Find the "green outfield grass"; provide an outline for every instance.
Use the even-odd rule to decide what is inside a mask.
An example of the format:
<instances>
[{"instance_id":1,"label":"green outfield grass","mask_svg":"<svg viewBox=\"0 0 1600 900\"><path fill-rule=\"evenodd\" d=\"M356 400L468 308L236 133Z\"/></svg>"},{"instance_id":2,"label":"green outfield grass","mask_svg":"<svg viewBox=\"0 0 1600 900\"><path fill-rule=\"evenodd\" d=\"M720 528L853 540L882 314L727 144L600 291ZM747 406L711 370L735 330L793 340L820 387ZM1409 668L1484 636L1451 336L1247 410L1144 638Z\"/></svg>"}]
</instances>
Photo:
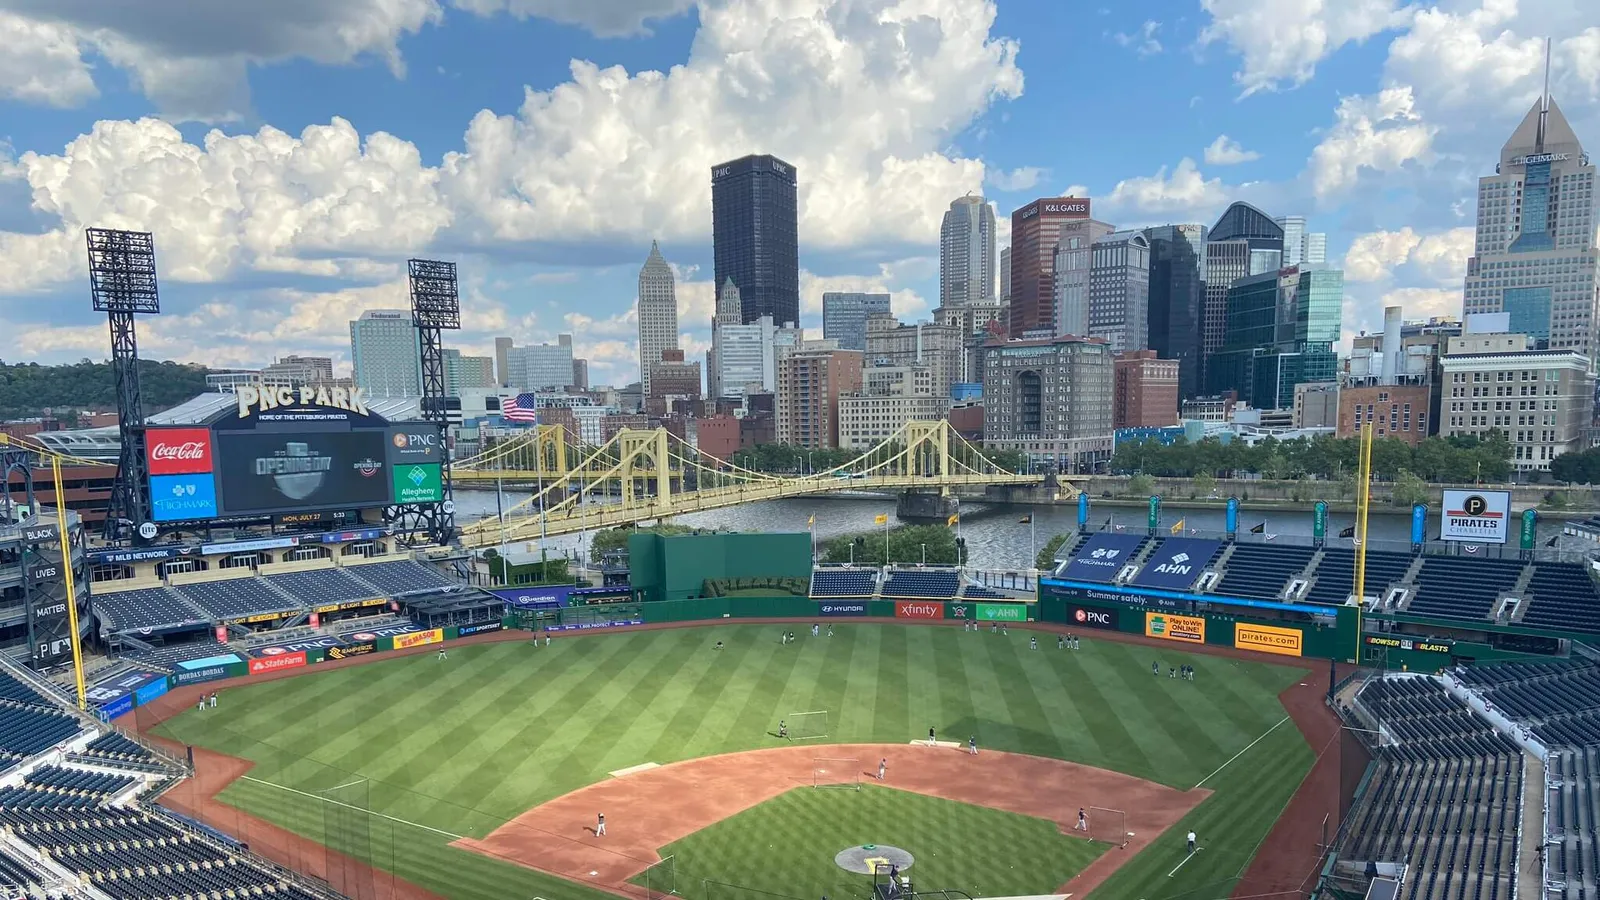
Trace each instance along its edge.
<instances>
[{"instance_id":1,"label":"green outfield grass","mask_svg":"<svg viewBox=\"0 0 1600 900\"><path fill-rule=\"evenodd\" d=\"M984 747L1074 760L1186 789L1203 779L1216 792L1178 827L1123 868L1095 897L1173 898L1202 886L1207 897L1225 896L1310 766L1313 755L1275 698L1301 670L1084 637L1079 652L1057 650L1050 638L1033 652L1023 629L1006 636L946 628L836 622L834 638L802 636L795 646L780 646L778 626L726 626L557 637L549 648L514 642L452 647L448 661L416 655L228 690L216 710L184 713L161 727L167 737L255 760L258 766L222 798L269 821L322 840L328 804L308 795L341 785L341 801L372 809L369 843L375 864L449 898L495 900L509 897L600 898L592 889L445 846L456 836L482 836L530 807L601 779L615 769L776 745L769 733L778 718L800 710L830 709L829 741L906 742L937 726L941 734L976 734ZM680 842L718 871L679 871L680 882L708 878L740 882L749 866L720 870L722 856L698 834ZM1193 827L1206 850L1167 877L1184 855L1182 832ZM1196 683L1166 678L1165 667L1188 662L1199 671ZM970 833L962 815L934 840L953 842ZM807 873L815 863L807 850L782 865ZM794 884L790 897L822 896L812 885ZM1047 870L1036 888L1021 893L1045 893L1055 887ZM348 821L344 824L329 843L348 841ZM841 832L834 851L855 840ZM952 804L973 816L988 812Z\"/></svg>"},{"instance_id":2,"label":"green outfield grass","mask_svg":"<svg viewBox=\"0 0 1600 900\"><path fill-rule=\"evenodd\" d=\"M1050 821L867 784L861 791L795 789L672 844L662 851L686 872L733 872L742 886L783 894L793 885L806 885L822 897L863 897L871 881L868 876L845 873L832 859L842 849L871 843L898 847L914 854L913 870L919 884L961 890L975 897L1025 896L1063 884L1107 849L1107 845L1066 836Z\"/></svg>"}]
</instances>

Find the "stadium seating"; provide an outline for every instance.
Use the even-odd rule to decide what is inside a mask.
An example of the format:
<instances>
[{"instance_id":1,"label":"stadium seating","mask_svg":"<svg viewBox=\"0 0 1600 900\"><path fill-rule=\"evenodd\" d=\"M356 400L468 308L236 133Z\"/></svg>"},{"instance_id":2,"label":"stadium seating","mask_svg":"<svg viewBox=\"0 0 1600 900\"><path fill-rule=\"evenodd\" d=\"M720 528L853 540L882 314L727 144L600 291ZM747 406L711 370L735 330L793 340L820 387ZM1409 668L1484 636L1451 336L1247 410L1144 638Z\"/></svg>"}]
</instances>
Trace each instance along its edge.
<instances>
[{"instance_id":1,"label":"stadium seating","mask_svg":"<svg viewBox=\"0 0 1600 900\"><path fill-rule=\"evenodd\" d=\"M414 592L455 586L460 584L432 567L410 560L403 560L355 567L346 570L361 581L375 588L368 596L393 596Z\"/></svg>"},{"instance_id":2,"label":"stadium seating","mask_svg":"<svg viewBox=\"0 0 1600 900\"><path fill-rule=\"evenodd\" d=\"M1521 621L1527 626L1580 632L1600 633L1600 598L1590 577L1582 566L1569 563L1540 563L1535 566L1526 592L1531 602Z\"/></svg>"},{"instance_id":3,"label":"stadium seating","mask_svg":"<svg viewBox=\"0 0 1600 900\"><path fill-rule=\"evenodd\" d=\"M959 572L954 570L912 569L892 569L883 583L880 593L883 598L906 599L938 599L947 600L956 598L961 586Z\"/></svg>"},{"instance_id":4,"label":"stadium seating","mask_svg":"<svg viewBox=\"0 0 1600 900\"><path fill-rule=\"evenodd\" d=\"M1427 556L1416 578L1417 590L1407 609L1410 614L1482 622L1490 617L1498 597L1514 588L1526 564L1520 560L1486 559L1458 556Z\"/></svg>"},{"instance_id":5,"label":"stadium seating","mask_svg":"<svg viewBox=\"0 0 1600 900\"><path fill-rule=\"evenodd\" d=\"M104 797L117 794L132 785L137 779L130 776L119 776L79 769L68 769L55 766L44 766L31 771L24 780L26 785L49 789L73 795L94 795Z\"/></svg>"},{"instance_id":6,"label":"stadium seating","mask_svg":"<svg viewBox=\"0 0 1600 900\"><path fill-rule=\"evenodd\" d=\"M0 885L24 889L27 900L41 900L48 895L38 888L38 877L29 869L27 865L6 851L0 850Z\"/></svg>"},{"instance_id":7,"label":"stadium seating","mask_svg":"<svg viewBox=\"0 0 1600 900\"><path fill-rule=\"evenodd\" d=\"M1223 577L1213 586L1211 593L1227 596L1271 600L1279 599L1290 579L1303 571L1313 558L1315 550L1309 547L1279 546L1264 544L1237 544L1227 559Z\"/></svg>"},{"instance_id":8,"label":"stadium seating","mask_svg":"<svg viewBox=\"0 0 1600 900\"><path fill-rule=\"evenodd\" d=\"M977 585L969 585L962 588L960 595L961 599L982 600L998 600L1013 601L1017 598Z\"/></svg>"},{"instance_id":9,"label":"stadium seating","mask_svg":"<svg viewBox=\"0 0 1600 900\"><path fill-rule=\"evenodd\" d=\"M182 585L173 589L201 608L209 612L214 619L234 619L254 615L299 610L303 604L272 589L264 579L252 577L215 582L204 582Z\"/></svg>"},{"instance_id":10,"label":"stadium seating","mask_svg":"<svg viewBox=\"0 0 1600 900\"><path fill-rule=\"evenodd\" d=\"M383 593L343 570L337 569L321 569L268 576L265 580L287 596L294 598L298 605L308 608L376 597Z\"/></svg>"},{"instance_id":11,"label":"stadium seating","mask_svg":"<svg viewBox=\"0 0 1600 900\"><path fill-rule=\"evenodd\" d=\"M1517 747L1429 678L1391 678L1371 681L1358 692L1356 703L1387 736L1378 751L1374 773L1360 804L1351 811L1351 835L1340 858L1353 861L1400 862L1411 866L1402 897L1411 898L1460 897L1507 900L1514 896L1518 830L1522 806L1523 757Z\"/></svg>"},{"instance_id":12,"label":"stadium seating","mask_svg":"<svg viewBox=\"0 0 1600 900\"><path fill-rule=\"evenodd\" d=\"M876 592L875 570L824 568L820 568L813 571L809 596L827 598L865 598L873 596Z\"/></svg>"},{"instance_id":13,"label":"stadium seating","mask_svg":"<svg viewBox=\"0 0 1600 900\"><path fill-rule=\"evenodd\" d=\"M1328 548L1312 573L1315 580L1304 598L1305 602L1332 605L1343 605L1354 592L1354 574L1355 552L1346 548ZM1368 596L1382 597L1390 585L1402 579L1415 558L1405 554L1374 551L1366 554L1366 567L1364 591Z\"/></svg>"},{"instance_id":14,"label":"stadium seating","mask_svg":"<svg viewBox=\"0 0 1600 900\"><path fill-rule=\"evenodd\" d=\"M94 763L102 761L115 765L130 765L143 768L154 762L154 757L141 745L115 731L109 731L92 740L78 756L84 761Z\"/></svg>"},{"instance_id":15,"label":"stadium seating","mask_svg":"<svg viewBox=\"0 0 1600 900\"><path fill-rule=\"evenodd\" d=\"M188 601L179 593L164 587L157 587L92 595L91 607L109 629L116 630L134 628L156 628L190 622L207 621L212 618L205 610Z\"/></svg>"},{"instance_id":16,"label":"stadium seating","mask_svg":"<svg viewBox=\"0 0 1600 900\"><path fill-rule=\"evenodd\" d=\"M132 659L145 666L171 672L179 662L201 659L235 652L231 648L210 638L203 640L145 650L128 651L122 654L124 658Z\"/></svg>"}]
</instances>

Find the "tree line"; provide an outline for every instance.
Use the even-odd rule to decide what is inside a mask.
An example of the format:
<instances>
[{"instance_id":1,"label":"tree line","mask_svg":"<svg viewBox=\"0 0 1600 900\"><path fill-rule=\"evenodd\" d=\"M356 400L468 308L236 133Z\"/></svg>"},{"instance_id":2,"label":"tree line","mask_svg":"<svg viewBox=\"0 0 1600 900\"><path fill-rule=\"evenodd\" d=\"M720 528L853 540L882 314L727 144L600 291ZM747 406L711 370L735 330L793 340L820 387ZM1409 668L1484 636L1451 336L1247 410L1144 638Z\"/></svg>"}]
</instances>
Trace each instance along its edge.
<instances>
[{"instance_id":1,"label":"tree line","mask_svg":"<svg viewBox=\"0 0 1600 900\"><path fill-rule=\"evenodd\" d=\"M1114 474L1144 474L1167 477L1208 477L1221 478L1255 475L1269 479L1353 479L1359 468L1359 438L1320 437L1282 441L1269 437L1252 446L1236 439L1227 443L1211 437L1192 443L1180 439L1168 445L1152 439L1119 443L1109 465ZM1504 482L1510 476L1512 447L1505 434L1495 429L1481 439L1474 437L1427 438L1414 447L1397 438L1374 439L1371 462L1375 481L1403 481L1409 476L1428 483Z\"/></svg>"},{"instance_id":2,"label":"tree line","mask_svg":"<svg viewBox=\"0 0 1600 900\"><path fill-rule=\"evenodd\" d=\"M85 359L77 363L62 365L40 365L36 363L7 364L0 360L0 418L13 419L41 416L45 410L70 425L76 423L76 413L81 410L112 411L116 409L115 375L109 362L96 362ZM141 395L145 413L153 413L176 405L207 391L205 376L211 371L204 366L166 361L140 360L138 368Z\"/></svg>"}]
</instances>

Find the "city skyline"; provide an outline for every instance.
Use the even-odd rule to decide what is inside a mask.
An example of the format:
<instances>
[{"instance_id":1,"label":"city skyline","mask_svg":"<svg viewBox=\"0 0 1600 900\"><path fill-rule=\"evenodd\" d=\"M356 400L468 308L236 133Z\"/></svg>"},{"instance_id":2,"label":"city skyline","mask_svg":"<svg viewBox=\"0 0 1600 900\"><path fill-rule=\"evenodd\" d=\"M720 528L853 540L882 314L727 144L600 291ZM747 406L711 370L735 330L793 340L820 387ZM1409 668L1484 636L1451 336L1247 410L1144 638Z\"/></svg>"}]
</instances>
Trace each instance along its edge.
<instances>
[{"instance_id":1,"label":"city skyline","mask_svg":"<svg viewBox=\"0 0 1600 900\"><path fill-rule=\"evenodd\" d=\"M938 222L952 201L970 192L995 201L1001 249L1008 244L1008 213L1030 198L1079 192L1094 200L1096 217L1124 230L1168 223L1210 223L1234 199L1307 220L1307 231L1327 234L1326 260L1347 270L1345 335L1378 327L1383 304L1401 304L1410 317L1459 314L1465 258L1472 252L1476 181L1541 89L1544 33L1554 34L1551 88L1580 141L1600 135L1600 88L1578 65L1592 26L1553 2L1415 16L1397 7L1358 26L1327 29L1323 10L1279 33L1224 6L1161 2L1148 9L1049 15L1049 4L938 1L926 13L947 26L937 48L906 45L902 80L894 67L808 60L783 73L769 111L733 104L731 60L777 30L732 28L733 17L764 11L760 0L738 0L716 14L666 15L603 25L584 10L563 23L450 10L440 18L397 21L338 46L245 41L255 23L241 16L208 23L215 48L120 35L141 53L104 58L92 35L121 26L72 13L39 25L65 49L28 84L0 83L8 124L0 159L0 318L40 362L105 356L104 328L83 307L82 225L144 228L155 232L166 313L140 332L146 355L244 368L290 354L331 356L341 374L351 371L344 324L364 310L404 306L397 264L409 255L450 257L461 265L465 327L449 344L469 356L490 355L496 334L535 344L572 332L596 382L624 383L637 364L637 324L631 314L638 263L656 234L679 279L680 344L690 358L704 358L713 303L708 167L750 153L773 153L799 167L800 324L817 330L823 291L886 291L905 321L927 320L938 303ZM1117 72L1144 97L1145 116L1111 113L1110 98L1087 98L1087 121L1115 116L1120 128L1070 142L1048 112L1080 69ZM643 147L587 168L558 150L588 140L581 119L609 116ZM552 68L506 70L499 46L460 50L487 30L523 46L559 46ZM665 139L669 96L654 83L699 85L693 141ZM823 15L795 21L846 46L888 54L886 47ZM903 111L904 130L883 138L842 123ZM622 103L606 114L590 73L614 65ZM186 93L152 75L166 61L203 74ZM929 82L938 60L960 59L920 102L908 85ZM1039 51L1069 34L1084 48L1070 60ZM836 98L802 100L828 78L842 78ZM503 92L526 82L530 105L517 112ZM555 113L552 91L574 100L578 120ZM1448 36L1480 51L1447 58ZM1287 57L1268 52L1275 42L1298 49ZM1322 27L1321 43L1292 43ZM236 176L247 169L259 175L248 189ZM569 71L567 57L596 63Z\"/></svg>"}]
</instances>

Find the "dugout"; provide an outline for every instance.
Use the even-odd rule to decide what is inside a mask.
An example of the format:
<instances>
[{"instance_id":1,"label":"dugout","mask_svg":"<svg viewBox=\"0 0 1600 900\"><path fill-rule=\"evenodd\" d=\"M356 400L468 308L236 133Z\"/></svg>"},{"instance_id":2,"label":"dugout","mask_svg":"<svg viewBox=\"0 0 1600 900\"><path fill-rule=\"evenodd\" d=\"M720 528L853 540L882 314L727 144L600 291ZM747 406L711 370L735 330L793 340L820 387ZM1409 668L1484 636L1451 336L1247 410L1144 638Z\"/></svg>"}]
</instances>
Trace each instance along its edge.
<instances>
[{"instance_id":1,"label":"dugout","mask_svg":"<svg viewBox=\"0 0 1600 900\"><path fill-rule=\"evenodd\" d=\"M685 535L632 534L629 539L630 577L636 599L646 602L684 600L703 596L707 582L738 583L792 580L809 584L812 566L811 534L801 533L749 533Z\"/></svg>"},{"instance_id":2,"label":"dugout","mask_svg":"<svg viewBox=\"0 0 1600 900\"><path fill-rule=\"evenodd\" d=\"M399 601L408 617L417 624L426 628L441 628L502 620L507 606L502 599L486 592L453 590L421 596L409 596Z\"/></svg>"}]
</instances>

